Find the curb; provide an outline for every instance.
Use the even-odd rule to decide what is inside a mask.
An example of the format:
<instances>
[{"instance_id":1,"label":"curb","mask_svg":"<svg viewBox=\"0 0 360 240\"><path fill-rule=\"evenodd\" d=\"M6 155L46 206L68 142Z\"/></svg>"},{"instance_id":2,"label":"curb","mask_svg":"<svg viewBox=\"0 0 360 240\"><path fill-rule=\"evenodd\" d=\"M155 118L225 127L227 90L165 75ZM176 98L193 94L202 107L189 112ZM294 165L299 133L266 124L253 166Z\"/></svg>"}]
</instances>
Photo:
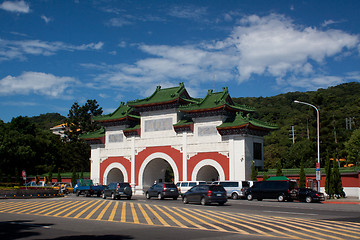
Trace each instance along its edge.
<instances>
[{"instance_id":1,"label":"curb","mask_svg":"<svg viewBox=\"0 0 360 240\"><path fill-rule=\"evenodd\" d=\"M338 201L340 202L334 201L325 201L322 203L327 204L351 204L360 205L360 202L342 202Z\"/></svg>"}]
</instances>

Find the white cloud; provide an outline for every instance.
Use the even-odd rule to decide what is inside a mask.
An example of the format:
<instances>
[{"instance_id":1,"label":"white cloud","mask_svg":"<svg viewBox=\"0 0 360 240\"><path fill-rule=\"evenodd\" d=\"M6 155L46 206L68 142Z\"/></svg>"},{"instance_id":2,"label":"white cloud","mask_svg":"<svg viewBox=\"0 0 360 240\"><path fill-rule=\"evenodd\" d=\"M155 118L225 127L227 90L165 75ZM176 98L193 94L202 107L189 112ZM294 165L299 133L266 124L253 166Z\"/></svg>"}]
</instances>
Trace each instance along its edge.
<instances>
[{"instance_id":1,"label":"white cloud","mask_svg":"<svg viewBox=\"0 0 360 240\"><path fill-rule=\"evenodd\" d=\"M45 73L39 72L24 72L19 76L15 77L10 75L0 80L0 95L7 95L24 94L22 95L34 94L43 95L56 98L65 96L63 95L67 93L67 90L70 90L72 85L77 83L77 80L71 77L60 77Z\"/></svg>"},{"instance_id":2,"label":"white cloud","mask_svg":"<svg viewBox=\"0 0 360 240\"><path fill-rule=\"evenodd\" d=\"M339 56L345 57L349 54L357 53L360 43L359 36L346 33L342 31L331 29L324 31L315 28L296 25L289 19L281 15L272 15L261 17L255 15L244 17L239 21L239 25L235 27L229 37L221 41L180 46L158 45L139 45L138 48L152 57L142 59L132 64L104 65L97 66L98 70L105 71L95 79L100 82L99 86L131 87L143 92L149 87L160 84L164 86L168 84L173 85L181 81L186 81L195 92L200 82L206 82L214 80L218 82L236 81L240 83L250 80L253 75L265 76L276 80L278 85L283 88L292 87L300 87L308 89L330 86L344 81L344 76L332 76L323 71L323 67L329 58L335 59Z\"/></svg>"},{"instance_id":3,"label":"white cloud","mask_svg":"<svg viewBox=\"0 0 360 240\"><path fill-rule=\"evenodd\" d=\"M79 46L68 44L61 42L49 42L37 40L25 40L15 41L5 40L0 38L0 60L9 60L17 58L24 60L26 55L38 55L49 56L54 54L58 51L90 50L98 50L102 48L104 44L103 42L84 44Z\"/></svg>"},{"instance_id":4,"label":"white cloud","mask_svg":"<svg viewBox=\"0 0 360 240\"><path fill-rule=\"evenodd\" d=\"M29 13L30 11L30 6L26 3L23 1L5 1L1 4L0 5L0 9L2 9L6 11L14 12L19 13Z\"/></svg>"},{"instance_id":5,"label":"white cloud","mask_svg":"<svg viewBox=\"0 0 360 240\"><path fill-rule=\"evenodd\" d=\"M207 9L206 7L202 7L186 6L176 6L169 10L168 15L179 18L188 19L193 19L197 20L202 19L206 14L207 16Z\"/></svg>"},{"instance_id":6,"label":"white cloud","mask_svg":"<svg viewBox=\"0 0 360 240\"><path fill-rule=\"evenodd\" d=\"M46 17L44 14L43 16L42 14L41 19L43 19L46 24L52 21L53 19L50 17Z\"/></svg>"}]
</instances>

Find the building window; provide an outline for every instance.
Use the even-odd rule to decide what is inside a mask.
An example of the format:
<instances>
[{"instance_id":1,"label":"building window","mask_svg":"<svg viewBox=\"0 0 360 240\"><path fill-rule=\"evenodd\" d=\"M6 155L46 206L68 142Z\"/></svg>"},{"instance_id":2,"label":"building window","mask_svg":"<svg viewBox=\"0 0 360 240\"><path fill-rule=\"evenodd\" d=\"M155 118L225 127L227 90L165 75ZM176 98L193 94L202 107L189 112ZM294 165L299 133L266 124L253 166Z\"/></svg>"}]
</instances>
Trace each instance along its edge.
<instances>
[{"instance_id":1,"label":"building window","mask_svg":"<svg viewBox=\"0 0 360 240\"><path fill-rule=\"evenodd\" d=\"M145 132L162 131L168 130L172 130L173 125L172 120L172 118L165 118L165 119L147 120L145 122Z\"/></svg>"},{"instance_id":2,"label":"building window","mask_svg":"<svg viewBox=\"0 0 360 240\"><path fill-rule=\"evenodd\" d=\"M262 160L262 144L260 143L253 143L253 152L254 160Z\"/></svg>"},{"instance_id":3,"label":"building window","mask_svg":"<svg viewBox=\"0 0 360 240\"><path fill-rule=\"evenodd\" d=\"M123 142L123 134L112 134L108 136L109 143Z\"/></svg>"}]
</instances>

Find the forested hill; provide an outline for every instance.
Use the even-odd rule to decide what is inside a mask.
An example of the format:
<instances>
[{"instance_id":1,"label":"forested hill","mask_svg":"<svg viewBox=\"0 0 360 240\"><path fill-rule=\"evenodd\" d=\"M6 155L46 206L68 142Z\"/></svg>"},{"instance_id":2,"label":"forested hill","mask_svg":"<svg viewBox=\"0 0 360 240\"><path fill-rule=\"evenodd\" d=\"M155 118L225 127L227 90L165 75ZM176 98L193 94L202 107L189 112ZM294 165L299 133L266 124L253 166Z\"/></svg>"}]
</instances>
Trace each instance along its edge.
<instances>
[{"instance_id":1,"label":"forested hill","mask_svg":"<svg viewBox=\"0 0 360 240\"><path fill-rule=\"evenodd\" d=\"M39 115L41 116L36 116L29 118L30 122L34 123L37 127L43 130L49 130L50 128L55 126L66 122L66 117L63 116L58 113L48 113L44 114Z\"/></svg>"},{"instance_id":2,"label":"forested hill","mask_svg":"<svg viewBox=\"0 0 360 240\"><path fill-rule=\"evenodd\" d=\"M316 112L314 108L306 105L294 103L294 100L305 102L315 105L320 110L320 133L321 157L322 165L327 157L337 157L346 158L348 154L345 150L344 144L350 139L351 135L355 129L359 128L360 120L360 83L353 82L315 91L307 92L292 92L271 97L260 97L232 98L236 103L243 104L257 108L254 117L264 121L277 124L280 129L273 132L265 138L264 156L265 160L265 168L274 168L277 161L281 160L283 167L286 168L298 167L302 157L307 167L314 167L317 156L316 147ZM292 131L292 126L294 126L295 139L295 144L293 144Z\"/></svg>"}]
</instances>

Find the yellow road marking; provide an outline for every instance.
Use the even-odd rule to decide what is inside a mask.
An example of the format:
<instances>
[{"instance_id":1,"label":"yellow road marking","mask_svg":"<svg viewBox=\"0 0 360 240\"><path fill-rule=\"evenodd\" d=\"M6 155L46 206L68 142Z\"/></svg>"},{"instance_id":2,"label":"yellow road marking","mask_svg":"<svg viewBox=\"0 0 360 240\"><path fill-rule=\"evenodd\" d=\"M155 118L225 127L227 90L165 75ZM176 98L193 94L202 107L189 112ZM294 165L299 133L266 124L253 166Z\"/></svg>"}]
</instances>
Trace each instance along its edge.
<instances>
[{"instance_id":1,"label":"yellow road marking","mask_svg":"<svg viewBox=\"0 0 360 240\"><path fill-rule=\"evenodd\" d=\"M133 203L130 203L131 210L133 218L134 223L139 223L139 222L136 212L135 208Z\"/></svg>"},{"instance_id":2,"label":"yellow road marking","mask_svg":"<svg viewBox=\"0 0 360 240\"><path fill-rule=\"evenodd\" d=\"M69 216L76 211L79 210L77 207L82 204L84 205L81 207L84 207L89 204L93 202L88 201L90 202L84 204L83 201L81 202L79 202L79 204L74 205L69 208L70 209L65 209L62 211L54 215L55 216L57 216L62 213L68 210L73 209L73 210L69 212L65 215L62 217L67 217Z\"/></svg>"},{"instance_id":3,"label":"yellow road marking","mask_svg":"<svg viewBox=\"0 0 360 240\"><path fill-rule=\"evenodd\" d=\"M38 214L38 212L35 212L39 210L46 209L43 211L45 211L50 208L56 205L57 204L59 203L57 202L53 203L44 204L46 205L39 208L32 209L31 211L27 212L27 214L32 213Z\"/></svg>"},{"instance_id":4,"label":"yellow road marking","mask_svg":"<svg viewBox=\"0 0 360 240\"><path fill-rule=\"evenodd\" d=\"M165 226L171 226L157 213L147 204L144 205L156 216L156 218Z\"/></svg>"},{"instance_id":5,"label":"yellow road marking","mask_svg":"<svg viewBox=\"0 0 360 240\"><path fill-rule=\"evenodd\" d=\"M199 221L213 228L223 232L227 232L226 230L222 228L210 223L203 220L191 214L190 214L183 210L181 210L175 207L174 209L176 209L181 212L197 220L198 221Z\"/></svg>"},{"instance_id":6,"label":"yellow road marking","mask_svg":"<svg viewBox=\"0 0 360 240\"><path fill-rule=\"evenodd\" d=\"M114 207L113 208L108 220L109 221L113 221L114 217L116 213L117 208L119 203L117 202L116 202Z\"/></svg>"},{"instance_id":7,"label":"yellow road marking","mask_svg":"<svg viewBox=\"0 0 360 240\"><path fill-rule=\"evenodd\" d=\"M9 206L7 206L0 210L3 211L8 211L10 209L14 210L17 209L28 206L32 206L32 202L28 202L24 203L11 203L11 205Z\"/></svg>"},{"instance_id":8,"label":"yellow road marking","mask_svg":"<svg viewBox=\"0 0 360 240\"><path fill-rule=\"evenodd\" d=\"M188 227L184 225L180 222L174 218L174 217L167 213L159 207L155 205L156 208L169 218L176 224L181 227L186 228Z\"/></svg>"},{"instance_id":9,"label":"yellow road marking","mask_svg":"<svg viewBox=\"0 0 360 240\"><path fill-rule=\"evenodd\" d=\"M168 208L169 207L164 206L163 207L169 211L170 211L174 214L181 218L185 221L197 228L204 230L207 228L202 227L202 226L195 223L189 219L183 216L177 212Z\"/></svg>"},{"instance_id":10,"label":"yellow road marking","mask_svg":"<svg viewBox=\"0 0 360 240\"><path fill-rule=\"evenodd\" d=\"M66 202L58 202L52 206L45 209L43 211L37 212L37 214L41 214L45 212L55 208L54 212L55 211L59 209L59 208L63 206L67 206L69 204Z\"/></svg>"},{"instance_id":11,"label":"yellow road marking","mask_svg":"<svg viewBox=\"0 0 360 240\"><path fill-rule=\"evenodd\" d=\"M51 211L44 214L45 215L49 215L55 212L65 208L74 204L79 203L79 201L74 201L76 202L67 203L69 202L63 202L65 203L64 205L54 209L54 210Z\"/></svg>"},{"instance_id":12,"label":"yellow road marking","mask_svg":"<svg viewBox=\"0 0 360 240\"><path fill-rule=\"evenodd\" d=\"M138 202L138 206L143 215L145 219L149 225L154 225L154 224L149 217L146 212L140 204Z\"/></svg>"},{"instance_id":13,"label":"yellow road marking","mask_svg":"<svg viewBox=\"0 0 360 240\"><path fill-rule=\"evenodd\" d=\"M78 218L84 213L87 211L96 204L100 202L98 201L100 200L96 201L95 202L84 209L73 218Z\"/></svg>"},{"instance_id":14,"label":"yellow road marking","mask_svg":"<svg viewBox=\"0 0 360 240\"><path fill-rule=\"evenodd\" d=\"M121 222L126 222L126 204L127 203L123 202L122 207L121 218Z\"/></svg>"},{"instance_id":15,"label":"yellow road marking","mask_svg":"<svg viewBox=\"0 0 360 240\"><path fill-rule=\"evenodd\" d=\"M101 212L96 219L97 220L101 220L103 216L111 204L111 203L110 201L107 205Z\"/></svg>"},{"instance_id":16,"label":"yellow road marking","mask_svg":"<svg viewBox=\"0 0 360 240\"><path fill-rule=\"evenodd\" d=\"M31 206L26 206L25 208L15 211L11 211L14 212L19 213L23 213L23 212L35 209L35 210L39 208L39 207L41 208L48 205L48 203L46 202L42 202L44 203L41 203L37 205L38 204L34 204Z\"/></svg>"},{"instance_id":17,"label":"yellow road marking","mask_svg":"<svg viewBox=\"0 0 360 240\"><path fill-rule=\"evenodd\" d=\"M106 202L104 201L100 204L89 213L85 218L85 219L89 219L101 206Z\"/></svg>"}]
</instances>

